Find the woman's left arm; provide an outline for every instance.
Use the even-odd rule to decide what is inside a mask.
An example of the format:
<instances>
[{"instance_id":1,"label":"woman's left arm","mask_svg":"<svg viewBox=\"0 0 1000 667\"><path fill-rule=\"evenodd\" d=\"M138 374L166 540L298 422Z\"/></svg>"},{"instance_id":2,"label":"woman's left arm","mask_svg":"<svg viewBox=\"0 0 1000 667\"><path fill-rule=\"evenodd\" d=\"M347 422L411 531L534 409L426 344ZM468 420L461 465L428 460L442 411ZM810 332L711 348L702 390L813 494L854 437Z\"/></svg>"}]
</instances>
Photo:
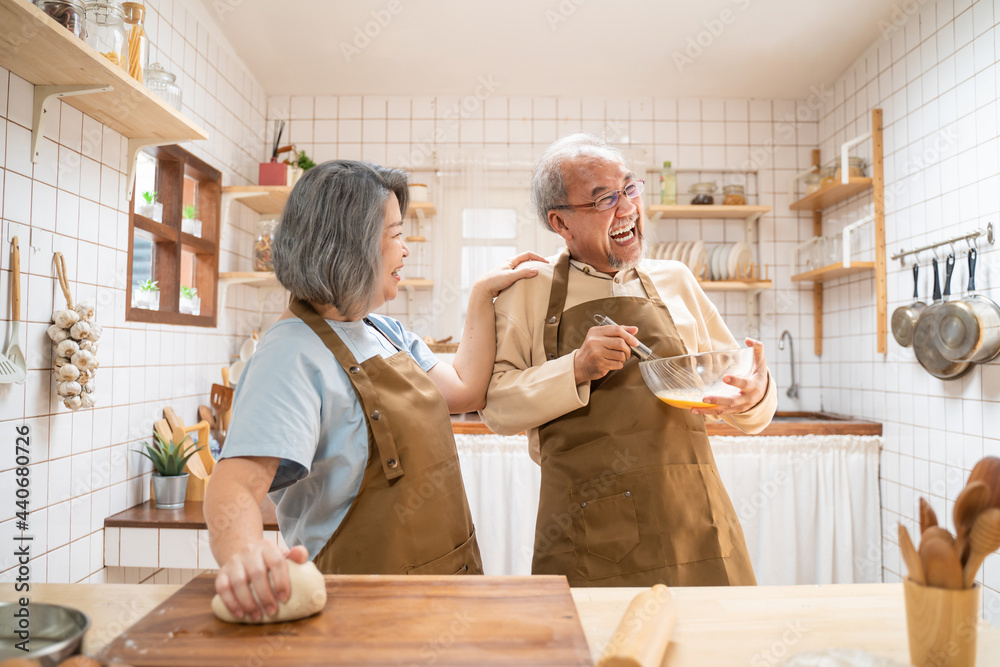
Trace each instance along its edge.
<instances>
[{"instance_id":1,"label":"woman's left arm","mask_svg":"<svg viewBox=\"0 0 1000 667\"><path fill-rule=\"evenodd\" d=\"M486 392L492 373L496 350L496 328L493 301L499 293L518 280L536 275L537 269L530 267L516 268L524 262L531 260L547 262L544 258L532 252L525 252L507 261L500 267L480 277L472 287L462 339L452 364L441 362L435 365L428 373L446 399L450 413L455 414L479 410L485 405Z\"/></svg>"}]
</instances>

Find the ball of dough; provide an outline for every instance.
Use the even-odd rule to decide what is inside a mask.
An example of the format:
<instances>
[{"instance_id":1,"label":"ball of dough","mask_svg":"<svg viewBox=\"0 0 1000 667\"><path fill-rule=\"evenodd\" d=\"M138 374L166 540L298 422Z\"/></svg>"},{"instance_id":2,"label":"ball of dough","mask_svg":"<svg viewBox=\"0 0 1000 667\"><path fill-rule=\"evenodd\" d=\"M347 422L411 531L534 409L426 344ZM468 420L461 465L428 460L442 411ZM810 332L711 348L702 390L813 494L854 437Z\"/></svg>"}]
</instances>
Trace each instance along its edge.
<instances>
[{"instance_id":1,"label":"ball of dough","mask_svg":"<svg viewBox=\"0 0 1000 667\"><path fill-rule=\"evenodd\" d=\"M23 658L10 658L0 662L0 667L39 667L40 663L34 660Z\"/></svg>"},{"instance_id":2,"label":"ball of dough","mask_svg":"<svg viewBox=\"0 0 1000 667\"><path fill-rule=\"evenodd\" d=\"M261 619L255 622L246 618L238 619L231 614L219 595L214 596L211 604L212 610L216 617L225 622L251 624L260 624L299 620L322 611L327 599L325 579L313 562L309 561L301 565L289 560L287 561L291 592L287 601L279 603L277 613L273 615L263 615Z\"/></svg>"}]
</instances>

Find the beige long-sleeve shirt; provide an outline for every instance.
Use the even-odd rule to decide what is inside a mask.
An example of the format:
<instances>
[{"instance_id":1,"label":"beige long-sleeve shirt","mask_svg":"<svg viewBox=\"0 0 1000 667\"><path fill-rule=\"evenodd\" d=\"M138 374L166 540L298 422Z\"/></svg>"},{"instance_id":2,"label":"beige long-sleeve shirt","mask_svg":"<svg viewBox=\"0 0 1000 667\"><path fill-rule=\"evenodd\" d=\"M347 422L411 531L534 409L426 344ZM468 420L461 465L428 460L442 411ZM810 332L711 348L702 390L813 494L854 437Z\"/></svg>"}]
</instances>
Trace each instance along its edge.
<instances>
[{"instance_id":1,"label":"beige long-sleeve shirt","mask_svg":"<svg viewBox=\"0 0 1000 667\"><path fill-rule=\"evenodd\" d=\"M536 277L516 282L495 300L497 352L485 408L481 412L484 422L498 434L514 434L527 430L532 460L540 461L538 427L587 404L590 396L590 382L576 385L574 371L575 352L553 360L547 360L544 348L544 324L557 255L548 259L550 263L530 263L540 271ZM743 347L734 337L690 270L679 261L643 260L641 267L650 277L660 297L668 309L688 354ZM647 296L636 270L620 271L614 278L576 260L570 261L565 310L588 301L615 296ZM766 394L758 404L744 413L724 416L725 421L747 433L759 432L769 423L776 409L778 396L770 375ZM642 341L642 322L622 323L639 327L637 338Z\"/></svg>"}]
</instances>

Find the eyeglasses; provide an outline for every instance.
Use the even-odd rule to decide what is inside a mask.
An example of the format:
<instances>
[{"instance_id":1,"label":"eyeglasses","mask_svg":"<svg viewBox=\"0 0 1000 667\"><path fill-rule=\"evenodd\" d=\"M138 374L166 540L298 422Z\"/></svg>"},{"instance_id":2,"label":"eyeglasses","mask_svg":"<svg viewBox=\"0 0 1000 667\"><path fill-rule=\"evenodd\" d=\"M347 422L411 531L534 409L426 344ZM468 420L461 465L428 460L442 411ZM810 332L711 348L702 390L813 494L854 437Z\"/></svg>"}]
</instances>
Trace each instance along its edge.
<instances>
[{"instance_id":1,"label":"eyeglasses","mask_svg":"<svg viewBox=\"0 0 1000 667\"><path fill-rule=\"evenodd\" d=\"M607 192L593 202L585 204L571 204L556 206L552 210L566 209L587 208L593 208L599 211L604 211L609 210L617 206L621 194L624 194L627 198L632 199L639 196L643 193L645 180L641 179L637 179L629 183L626 187L621 190Z\"/></svg>"}]
</instances>

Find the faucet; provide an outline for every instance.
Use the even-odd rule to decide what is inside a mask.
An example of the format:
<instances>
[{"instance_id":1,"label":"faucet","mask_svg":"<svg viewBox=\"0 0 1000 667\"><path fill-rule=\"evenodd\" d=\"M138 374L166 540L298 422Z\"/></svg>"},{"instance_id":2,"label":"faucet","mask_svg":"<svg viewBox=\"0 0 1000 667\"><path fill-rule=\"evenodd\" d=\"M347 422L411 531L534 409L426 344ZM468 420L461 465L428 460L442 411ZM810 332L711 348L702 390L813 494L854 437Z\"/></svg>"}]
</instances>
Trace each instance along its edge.
<instances>
[{"instance_id":1,"label":"faucet","mask_svg":"<svg viewBox=\"0 0 1000 667\"><path fill-rule=\"evenodd\" d=\"M798 399L798 386L795 379L795 371L794 350L792 336L787 329L781 335L778 345L778 350L783 350L785 346L785 338L787 337L789 346L791 374L792 382L786 393L789 398Z\"/></svg>"}]
</instances>

